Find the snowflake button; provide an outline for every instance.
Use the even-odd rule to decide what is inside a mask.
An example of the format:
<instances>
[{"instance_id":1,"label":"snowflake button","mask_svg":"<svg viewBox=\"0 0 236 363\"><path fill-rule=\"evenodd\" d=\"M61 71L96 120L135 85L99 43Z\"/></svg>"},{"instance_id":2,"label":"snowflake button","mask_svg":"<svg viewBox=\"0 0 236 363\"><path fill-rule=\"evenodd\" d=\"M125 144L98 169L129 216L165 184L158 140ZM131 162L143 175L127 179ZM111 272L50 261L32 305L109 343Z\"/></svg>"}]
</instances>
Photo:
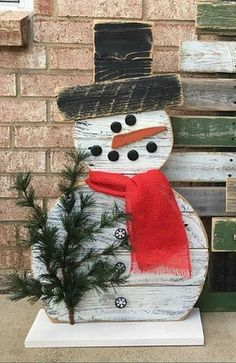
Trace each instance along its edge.
<instances>
[{"instance_id":1,"label":"snowflake button","mask_svg":"<svg viewBox=\"0 0 236 363\"><path fill-rule=\"evenodd\" d=\"M117 308L122 309L127 305L127 301L124 297L120 297L115 300L115 304Z\"/></svg>"},{"instance_id":2,"label":"snowflake button","mask_svg":"<svg viewBox=\"0 0 236 363\"><path fill-rule=\"evenodd\" d=\"M122 262L118 262L115 264L115 268L121 273L124 273L126 271L126 267L124 263Z\"/></svg>"},{"instance_id":3,"label":"snowflake button","mask_svg":"<svg viewBox=\"0 0 236 363\"><path fill-rule=\"evenodd\" d=\"M125 238L127 234L125 229L123 228L118 228L115 232L115 237L120 240Z\"/></svg>"}]
</instances>

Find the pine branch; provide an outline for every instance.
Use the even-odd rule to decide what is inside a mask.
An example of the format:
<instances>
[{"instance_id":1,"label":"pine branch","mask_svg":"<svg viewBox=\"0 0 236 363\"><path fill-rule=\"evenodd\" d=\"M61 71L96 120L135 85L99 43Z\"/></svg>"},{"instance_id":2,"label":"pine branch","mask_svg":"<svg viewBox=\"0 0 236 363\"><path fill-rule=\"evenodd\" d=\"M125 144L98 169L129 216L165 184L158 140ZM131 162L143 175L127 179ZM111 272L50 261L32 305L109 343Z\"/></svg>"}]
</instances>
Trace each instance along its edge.
<instances>
[{"instance_id":1,"label":"pine branch","mask_svg":"<svg viewBox=\"0 0 236 363\"><path fill-rule=\"evenodd\" d=\"M8 276L8 286L7 292L12 296L10 297L12 301L17 301L21 299L27 298L29 302L33 303L39 300L42 296L42 285L40 281L36 279L29 277L28 277L26 273L20 275L19 273L15 272Z\"/></svg>"}]
</instances>

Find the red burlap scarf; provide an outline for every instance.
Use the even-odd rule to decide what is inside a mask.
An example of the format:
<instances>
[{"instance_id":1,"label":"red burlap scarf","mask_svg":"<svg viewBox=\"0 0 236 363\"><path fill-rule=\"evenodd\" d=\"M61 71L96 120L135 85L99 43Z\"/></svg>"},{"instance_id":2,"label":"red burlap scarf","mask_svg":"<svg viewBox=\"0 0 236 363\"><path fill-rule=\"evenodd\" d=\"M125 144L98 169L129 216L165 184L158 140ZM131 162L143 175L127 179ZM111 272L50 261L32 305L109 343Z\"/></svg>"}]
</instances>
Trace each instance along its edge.
<instances>
[{"instance_id":1,"label":"red burlap scarf","mask_svg":"<svg viewBox=\"0 0 236 363\"><path fill-rule=\"evenodd\" d=\"M90 171L86 183L95 191L118 197L125 198L126 210L127 214L131 215L131 220L127 222L128 233L131 246L131 271L136 272L148 272L171 274L179 275L188 278L191 276L191 267L189 253L189 245L181 215L168 179L158 170L152 170L139 174L131 178L118 174L114 173Z\"/></svg>"}]
</instances>

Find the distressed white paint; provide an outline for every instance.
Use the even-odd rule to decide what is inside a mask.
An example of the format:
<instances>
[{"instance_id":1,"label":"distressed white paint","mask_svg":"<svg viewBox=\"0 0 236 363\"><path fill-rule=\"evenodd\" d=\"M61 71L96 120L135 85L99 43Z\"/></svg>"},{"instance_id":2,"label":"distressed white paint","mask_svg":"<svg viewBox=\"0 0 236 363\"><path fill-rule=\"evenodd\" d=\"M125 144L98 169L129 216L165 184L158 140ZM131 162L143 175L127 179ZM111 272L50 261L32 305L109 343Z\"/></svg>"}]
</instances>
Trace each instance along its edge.
<instances>
[{"instance_id":1,"label":"distressed white paint","mask_svg":"<svg viewBox=\"0 0 236 363\"><path fill-rule=\"evenodd\" d=\"M183 319L192 308L196 301L196 297L199 296L203 286L139 286L126 286L116 290L110 289L107 293L99 295L94 291L90 291L84 298L80 305L75 312L75 322L86 321L150 321L154 320L159 321L167 321ZM62 322L68 322L68 314L66 308L61 304L54 307L52 303L48 311L49 316L54 319L58 319ZM127 301L126 308L120 309L115 306L115 300L119 297L124 297Z\"/></svg>"},{"instance_id":2,"label":"distressed white paint","mask_svg":"<svg viewBox=\"0 0 236 363\"><path fill-rule=\"evenodd\" d=\"M134 300L134 296L137 291L142 291L141 295L148 295L142 300L135 306L133 305L126 314L126 308L120 310L114 307L114 292L102 294L101 296L96 296L96 293L92 292L85 298L76 315L76 320L126 320L178 320L183 317L194 305L204 284L208 263L207 239L205 231L200 219L185 199L180 194L175 193L177 202L180 207L189 242L192 267L192 275L191 279L186 279L170 275L144 274L132 274L129 279L125 288L131 287L131 290L118 290L121 295L124 291L128 291L127 295L129 299ZM102 211L111 209L115 200L119 202L120 207L124 208L124 201L120 199L101 194L95 193L96 200L100 201L95 206L91 207L91 217L96 220ZM99 234L95 243L97 248L103 248L111 243L115 240L114 233L117 227L125 227L119 223L116 228L106 229L103 233ZM60 230L60 238L63 239L64 231L60 221L60 215L61 211L58 201L49 213L49 222L58 226ZM63 305L54 306L51 304L46 309L51 317L63 321L67 321L67 315ZM33 250L32 265L34 276L38 276L45 272L41 262L37 258L37 253ZM125 263L128 273L130 268L130 258L129 254L123 252L113 260L114 264L120 261ZM175 311L170 309L172 298L175 302ZM105 300L107 308L102 308ZM82 306L86 307L85 312ZM83 190L88 190L87 186ZM137 295L136 300L140 297Z\"/></svg>"},{"instance_id":3,"label":"distressed white paint","mask_svg":"<svg viewBox=\"0 0 236 363\"><path fill-rule=\"evenodd\" d=\"M182 72L197 72L212 73L216 72L225 73L236 73L236 42L224 41L186 41L181 44L180 53L180 68Z\"/></svg>"},{"instance_id":4,"label":"distressed white paint","mask_svg":"<svg viewBox=\"0 0 236 363\"><path fill-rule=\"evenodd\" d=\"M177 181L194 182L198 181L211 182L225 182L228 177L236 177L236 162L235 153L225 152L173 152L167 162L162 169L162 170L170 181Z\"/></svg>"},{"instance_id":5,"label":"distressed white paint","mask_svg":"<svg viewBox=\"0 0 236 363\"><path fill-rule=\"evenodd\" d=\"M137 121L134 126L127 126L125 122L125 115L120 115L95 119L85 120L76 123L75 128L75 147L86 150L94 145L100 145L103 150L102 154L98 157L90 156L87 160L88 165L94 170L100 170L123 173L132 174L139 173L153 168L158 169L163 165L168 158L173 146L173 136L170 118L165 111L154 111L135 114ZM113 136L119 135L111 131L110 126L115 121L120 122L122 126L121 134L149 127L166 126L167 130L161 133L130 144L121 148L116 149L119 153L119 159L115 162L110 161L107 156L112 149L111 146ZM139 158L135 161L130 161L127 157L127 152L133 149L137 150L139 154ZM157 151L153 153L148 153L146 149L146 144L150 141L154 141L158 147Z\"/></svg>"}]
</instances>

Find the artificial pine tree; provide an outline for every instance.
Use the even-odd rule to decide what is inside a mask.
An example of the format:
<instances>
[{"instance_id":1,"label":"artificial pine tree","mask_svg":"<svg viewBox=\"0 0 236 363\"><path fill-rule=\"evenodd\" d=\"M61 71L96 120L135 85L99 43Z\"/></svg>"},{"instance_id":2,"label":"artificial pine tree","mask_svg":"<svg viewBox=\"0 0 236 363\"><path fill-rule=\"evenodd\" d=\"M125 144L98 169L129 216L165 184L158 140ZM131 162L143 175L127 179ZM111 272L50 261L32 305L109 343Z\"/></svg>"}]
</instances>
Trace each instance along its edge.
<instances>
[{"instance_id":1,"label":"artificial pine tree","mask_svg":"<svg viewBox=\"0 0 236 363\"><path fill-rule=\"evenodd\" d=\"M104 211L97 222L93 220L88 209L96 203L93 195L84 193L80 190L82 182L86 176L87 170L84 160L88 157L87 153L79 151L76 153L68 153L73 166L66 166L61 174L62 180L59 184L59 189L63 193L60 199L61 213L60 217L65 233L61 235L58 227L49 223L47 210L35 202L35 192L31 184L31 173L18 174L14 187L20 194L20 198L17 203L21 206L30 208L32 213L26 224L28 232L28 238L23 241L26 248L32 248L43 265L46 272L36 278L26 272L22 273L15 272L9 276L9 291L12 300L18 300L26 298L31 302L35 302L41 299L46 303L51 302L57 304L63 301L67 309L70 323L74 325L74 310L89 290L95 289L98 294L106 291L111 287L115 288L124 284L129 276L122 275L120 270L114 266L113 258L120 249L129 249L128 238L111 243L108 247L101 249L95 249L96 236L106 228L113 227L119 222L124 221L127 217L123 211L115 204L110 212ZM79 206L75 203L79 196Z\"/></svg>"}]
</instances>

